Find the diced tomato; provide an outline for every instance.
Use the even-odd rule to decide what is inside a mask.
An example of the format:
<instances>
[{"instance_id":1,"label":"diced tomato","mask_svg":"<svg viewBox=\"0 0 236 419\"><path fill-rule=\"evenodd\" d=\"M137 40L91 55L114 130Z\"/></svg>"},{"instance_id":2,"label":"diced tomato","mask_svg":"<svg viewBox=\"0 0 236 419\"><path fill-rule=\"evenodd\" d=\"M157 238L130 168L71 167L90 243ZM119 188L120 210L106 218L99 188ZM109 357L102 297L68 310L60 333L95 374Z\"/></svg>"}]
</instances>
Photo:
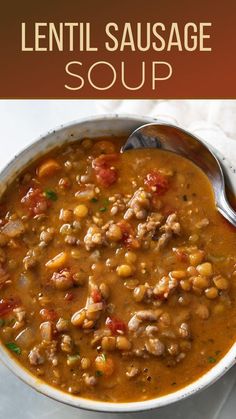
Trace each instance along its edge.
<instances>
[{"instance_id":1,"label":"diced tomato","mask_svg":"<svg viewBox=\"0 0 236 419\"><path fill-rule=\"evenodd\" d=\"M131 225L131 224L124 220L121 221L116 224L120 227L122 234L122 241L126 247L128 245L130 241L130 237L134 234L134 231Z\"/></svg>"},{"instance_id":2,"label":"diced tomato","mask_svg":"<svg viewBox=\"0 0 236 419\"><path fill-rule=\"evenodd\" d=\"M127 233L129 234L134 233L134 230L132 226L129 222L125 220L122 220L117 223L117 224L120 228L123 234Z\"/></svg>"},{"instance_id":3,"label":"diced tomato","mask_svg":"<svg viewBox=\"0 0 236 419\"><path fill-rule=\"evenodd\" d=\"M102 301L102 296L99 290L95 289L93 291L92 289L91 296L92 300L93 298L94 303L98 303Z\"/></svg>"},{"instance_id":4,"label":"diced tomato","mask_svg":"<svg viewBox=\"0 0 236 419\"><path fill-rule=\"evenodd\" d=\"M144 179L144 184L147 186L150 191L160 196L164 194L169 188L169 182L166 176L165 176L161 173L158 171L154 171L154 170L147 174L145 181Z\"/></svg>"},{"instance_id":5,"label":"diced tomato","mask_svg":"<svg viewBox=\"0 0 236 419\"><path fill-rule=\"evenodd\" d=\"M112 167L112 164L117 161L119 155L117 154L109 154L105 155L102 155L92 161L92 166L95 172L97 180L100 185L104 187L108 187L115 183L116 182L118 177L118 173L117 170Z\"/></svg>"},{"instance_id":6,"label":"diced tomato","mask_svg":"<svg viewBox=\"0 0 236 419\"><path fill-rule=\"evenodd\" d=\"M117 181L118 175L117 171L115 169L107 168L101 168L97 170L96 175L97 180L100 185L104 187L108 187L115 183Z\"/></svg>"},{"instance_id":7,"label":"diced tomato","mask_svg":"<svg viewBox=\"0 0 236 419\"><path fill-rule=\"evenodd\" d=\"M40 314L43 320L48 321L53 321L58 319L58 315L54 309L49 309L45 308L40 310Z\"/></svg>"},{"instance_id":8,"label":"diced tomato","mask_svg":"<svg viewBox=\"0 0 236 419\"><path fill-rule=\"evenodd\" d=\"M113 317L114 318L108 317L107 316L106 323L105 321L106 326L110 329L113 334L119 334L119 332L125 333L127 328L126 324L121 320L117 318Z\"/></svg>"},{"instance_id":9,"label":"diced tomato","mask_svg":"<svg viewBox=\"0 0 236 419\"><path fill-rule=\"evenodd\" d=\"M181 250L176 250L176 252L175 253L178 260L178 261L183 262L187 262L189 261L189 257L188 254Z\"/></svg>"},{"instance_id":10,"label":"diced tomato","mask_svg":"<svg viewBox=\"0 0 236 419\"><path fill-rule=\"evenodd\" d=\"M134 236L130 235L126 238L124 238L124 241L123 241L125 245L128 249L139 249L140 247L140 243Z\"/></svg>"},{"instance_id":11,"label":"diced tomato","mask_svg":"<svg viewBox=\"0 0 236 419\"><path fill-rule=\"evenodd\" d=\"M124 220L121 221L116 224L120 227L120 228L122 232L122 241L124 245L128 248L137 249L140 247L140 242L136 239L134 235L135 233L133 228L130 223Z\"/></svg>"},{"instance_id":12,"label":"diced tomato","mask_svg":"<svg viewBox=\"0 0 236 419\"><path fill-rule=\"evenodd\" d=\"M31 215L36 215L44 213L50 205L50 203L46 197L44 195L41 189L39 188L35 188L31 187L26 194L21 200L21 203L26 206Z\"/></svg>"},{"instance_id":13,"label":"diced tomato","mask_svg":"<svg viewBox=\"0 0 236 419\"><path fill-rule=\"evenodd\" d=\"M18 299L4 299L4 298L0 300L0 316L3 316L8 314L13 311L12 310L18 306L19 306L20 302Z\"/></svg>"},{"instance_id":14,"label":"diced tomato","mask_svg":"<svg viewBox=\"0 0 236 419\"><path fill-rule=\"evenodd\" d=\"M98 157L92 161L92 166L95 170L98 167L104 167L104 166L108 167L112 164L118 161L119 155L118 153L114 153L110 154L103 154Z\"/></svg>"}]
</instances>

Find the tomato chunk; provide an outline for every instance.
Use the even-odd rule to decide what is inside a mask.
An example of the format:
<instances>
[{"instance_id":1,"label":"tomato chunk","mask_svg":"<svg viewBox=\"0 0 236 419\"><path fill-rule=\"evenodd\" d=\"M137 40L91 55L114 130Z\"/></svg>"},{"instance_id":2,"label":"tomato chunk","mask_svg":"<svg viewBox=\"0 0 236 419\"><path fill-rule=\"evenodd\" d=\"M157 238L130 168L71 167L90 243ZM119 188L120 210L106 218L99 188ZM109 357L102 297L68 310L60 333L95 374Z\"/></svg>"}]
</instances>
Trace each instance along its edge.
<instances>
[{"instance_id":1,"label":"tomato chunk","mask_svg":"<svg viewBox=\"0 0 236 419\"><path fill-rule=\"evenodd\" d=\"M124 220L121 221L117 223L117 224L120 228L122 232L122 241L124 245L128 248L137 249L140 247L140 243L135 237L135 233L133 228L131 225L131 224Z\"/></svg>"},{"instance_id":2,"label":"tomato chunk","mask_svg":"<svg viewBox=\"0 0 236 419\"><path fill-rule=\"evenodd\" d=\"M98 303L102 301L102 296L99 290L95 289L93 291L92 289L91 296L92 300L93 298L94 303Z\"/></svg>"},{"instance_id":3,"label":"tomato chunk","mask_svg":"<svg viewBox=\"0 0 236 419\"><path fill-rule=\"evenodd\" d=\"M0 316L3 316L9 314L15 308L20 304L20 301L15 299L1 299L0 302Z\"/></svg>"},{"instance_id":4,"label":"tomato chunk","mask_svg":"<svg viewBox=\"0 0 236 419\"><path fill-rule=\"evenodd\" d=\"M104 167L104 166L108 167L112 164L118 161L119 155L120 154L114 153L110 154L103 154L98 157L97 158L93 160L92 165L95 170L98 167Z\"/></svg>"},{"instance_id":5,"label":"tomato chunk","mask_svg":"<svg viewBox=\"0 0 236 419\"><path fill-rule=\"evenodd\" d=\"M113 334L119 334L119 332L125 333L127 328L126 324L121 320L117 318L113 317L114 318L108 317L107 317L105 325L110 329Z\"/></svg>"},{"instance_id":6,"label":"tomato chunk","mask_svg":"<svg viewBox=\"0 0 236 419\"><path fill-rule=\"evenodd\" d=\"M100 185L104 187L108 187L115 183L116 182L118 177L118 173L116 169L111 165L118 160L119 155L114 153L115 154L112 154L102 155L97 158L93 160L92 166L95 172L97 180Z\"/></svg>"},{"instance_id":7,"label":"tomato chunk","mask_svg":"<svg viewBox=\"0 0 236 419\"><path fill-rule=\"evenodd\" d=\"M183 251L179 249L178 248L175 252L176 256L178 260L179 261L185 263L186 263L189 261L189 257L188 254Z\"/></svg>"},{"instance_id":8,"label":"tomato chunk","mask_svg":"<svg viewBox=\"0 0 236 419\"><path fill-rule=\"evenodd\" d=\"M58 315L54 309L49 309L45 308L40 310L40 314L43 320L48 321L53 321L58 319Z\"/></svg>"},{"instance_id":9,"label":"tomato chunk","mask_svg":"<svg viewBox=\"0 0 236 419\"><path fill-rule=\"evenodd\" d=\"M21 200L21 202L28 210L31 215L36 215L44 213L50 205L50 204L48 200L44 195L41 189L39 188L35 188L31 187L26 194Z\"/></svg>"},{"instance_id":10,"label":"tomato chunk","mask_svg":"<svg viewBox=\"0 0 236 419\"><path fill-rule=\"evenodd\" d=\"M102 168L97 171L96 176L97 180L100 185L104 187L108 187L110 186L116 182L118 177L117 171L115 169L107 168Z\"/></svg>"},{"instance_id":11,"label":"tomato chunk","mask_svg":"<svg viewBox=\"0 0 236 419\"><path fill-rule=\"evenodd\" d=\"M169 188L169 182L166 176L165 176L161 173L158 171L154 171L154 170L147 174L145 181L144 179L144 183L148 188L151 192L153 192L158 195L163 195Z\"/></svg>"}]
</instances>

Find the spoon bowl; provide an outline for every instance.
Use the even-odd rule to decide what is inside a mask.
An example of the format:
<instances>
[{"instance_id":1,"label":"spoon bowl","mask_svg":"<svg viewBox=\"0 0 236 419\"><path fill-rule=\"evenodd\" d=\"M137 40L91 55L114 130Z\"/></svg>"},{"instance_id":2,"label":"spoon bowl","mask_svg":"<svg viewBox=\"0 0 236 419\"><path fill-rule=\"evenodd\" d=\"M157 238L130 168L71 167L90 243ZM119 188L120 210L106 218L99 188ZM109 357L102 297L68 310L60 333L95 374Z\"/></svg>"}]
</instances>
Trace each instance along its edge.
<instances>
[{"instance_id":1,"label":"spoon bowl","mask_svg":"<svg viewBox=\"0 0 236 419\"><path fill-rule=\"evenodd\" d=\"M218 210L230 223L236 227L236 213L231 206L226 195L224 172L219 160L211 148L205 144L199 139L192 134L176 126L165 123L150 123L142 126L132 132L125 144L121 149L121 153L132 149L149 148L157 148L173 152L191 160L195 164L200 167L210 180L212 184L215 196L216 206Z\"/></svg>"}]
</instances>

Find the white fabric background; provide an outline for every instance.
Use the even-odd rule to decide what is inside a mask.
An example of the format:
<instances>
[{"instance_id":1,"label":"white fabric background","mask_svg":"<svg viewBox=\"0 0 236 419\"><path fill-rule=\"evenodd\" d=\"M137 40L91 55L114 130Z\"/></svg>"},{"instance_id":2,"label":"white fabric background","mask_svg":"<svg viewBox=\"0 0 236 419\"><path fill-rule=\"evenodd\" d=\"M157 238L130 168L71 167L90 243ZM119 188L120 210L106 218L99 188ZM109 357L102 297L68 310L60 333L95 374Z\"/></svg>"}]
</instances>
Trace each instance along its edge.
<instances>
[{"instance_id":1,"label":"white fabric background","mask_svg":"<svg viewBox=\"0 0 236 419\"><path fill-rule=\"evenodd\" d=\"M106 100L98 101L77 100L57 101L34 100L30 101L16 101L0 101L0 115L1 127L0 144L1 148L0 157L0 169L19 151L40 135L59 125L81 117L97 114L108 113L135 113L145 115L152 115L177 124L192 131L209 142L217 148L236 165L236 101L206 101L188 100L184 101L170 100L158 100L154 101L142 100L110 101ZM0 418L15 419L111 419L120 419L121 415L100 414L80 411L58 403L38 394L20 381L0 363ZM236 408L236 366L209 389L186 400L157 411L121 416L126 419L178 419L234 419Z\"/></svg>"},{"instance_id":2,"label":"white fabric background","mask_svg":"<svg viewBox=\"0 0 236 419\"><path fill-rule=\"evenodd\" d=\"M115 100L40 100L22 101L12 100L10 101L0 101L0 115L1 127L0 144L5 147L0 154L0 167L4 165L14 154L34 140L38 136L59 125L84 116L97 114L117 112L122 113L135 113L145 115L157 116L170 122L178 123L181 126L192 131L212 144L222 152L227 157L236 163L236 100L145 100L127 100L123 101Z\"/></svg>"},{"instance_id":3,"label":"white fabric background","mask_svg":"<svg viewBox=\"0 0 236 419\"><path fill-rule=\"evenodd\" d=\"M236 162L236 100L171 100L136 100L116 101L101 101L98 105L98 110L105 113L113 111L120 113L134 113L158 117L172 123L177 124L203 138L218 149L227 157Z\"/></svg>"}]
</instances>

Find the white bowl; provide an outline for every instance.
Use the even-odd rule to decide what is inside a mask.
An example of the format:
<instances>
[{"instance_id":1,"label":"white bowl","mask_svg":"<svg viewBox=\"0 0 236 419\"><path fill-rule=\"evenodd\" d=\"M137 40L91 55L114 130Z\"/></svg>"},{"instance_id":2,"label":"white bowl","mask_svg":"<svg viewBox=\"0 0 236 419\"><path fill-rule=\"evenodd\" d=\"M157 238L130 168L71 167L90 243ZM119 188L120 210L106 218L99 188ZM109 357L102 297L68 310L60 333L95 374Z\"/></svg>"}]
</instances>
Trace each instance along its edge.
<instances>
[{"instance_id":1,"label":"white bowl","mask_svg":"<svg viewBox=\"0 0 236 419\"><path fill-rule=\"evenodd\" d=\"M115 412L134 412L152 409L167 405L188 397L212 384L224 374L227 370L233 366L236 360L236 342L221 360L206 373L198 379L187 386L177 391L149 400L139 402L119 403L115 403L96 401L83 398L65 393L47 384L38 378L34 376L18 363L16 359L11 356L3 344L0 344L0 356L5 365L15 374L26 383L39 392L60 402L76 407L94 411ZM153 118L142 117L133 115L106 115L79 120L54 130L43 136L15 157L0 174L0 194L2 194L9 183L22 169L41 154L43 154L58 145L88 137L96 137L110 135L116 136L123 135L128 135L136 128L142 124L155 121ZM236 194L236 177L234 168L222 156L217 153L224 167L233 190Z\"/></svg>"}]
</instances>

